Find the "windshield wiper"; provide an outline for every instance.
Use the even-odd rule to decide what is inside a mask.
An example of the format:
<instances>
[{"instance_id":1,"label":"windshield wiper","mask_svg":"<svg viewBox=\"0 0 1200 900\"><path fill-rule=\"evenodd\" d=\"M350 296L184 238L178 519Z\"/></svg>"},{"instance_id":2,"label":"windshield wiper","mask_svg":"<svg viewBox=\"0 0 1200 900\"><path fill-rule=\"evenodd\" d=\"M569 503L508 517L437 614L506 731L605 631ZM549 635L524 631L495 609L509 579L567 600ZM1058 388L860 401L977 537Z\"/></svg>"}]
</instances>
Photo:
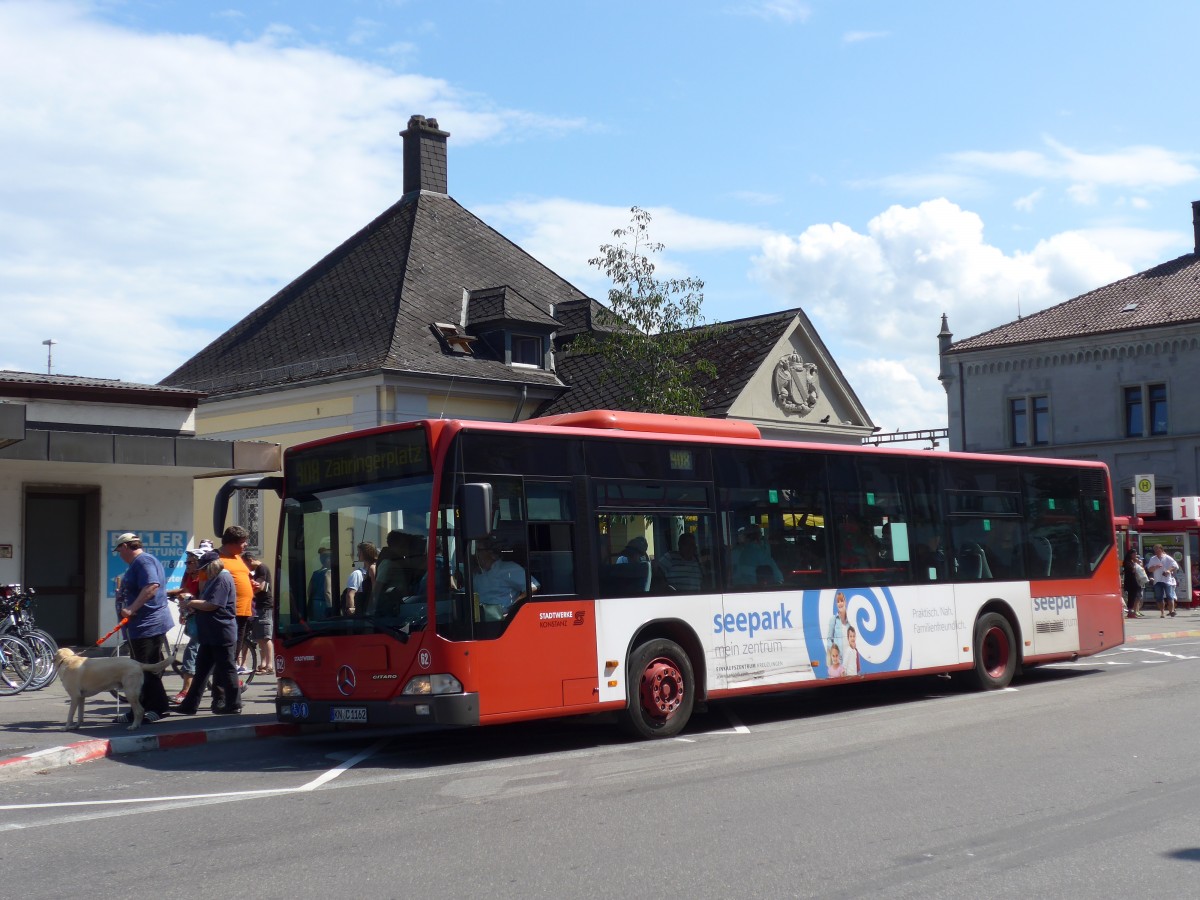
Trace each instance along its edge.
<instances>
[{"instance_id":1,"label":"windshield wiper","mask_svg":"<svg viewBox=\"0 0 1200 900\"><path fill-rule=\"evenodd\" d=\"M299 644L311 638L316 637L321 633L311 629L296 635L289 636L283 638L282 643L285 648L290 648Z\"/></svg>"},{"instance_id":2,"label":"windshield wiper","mask_svg":"<svg viewBox=\"0 0 1200 900\"><path fill-rule=\"evenodd\" d=\"M391 625L380 621L370 616L365 616L362 620L379 630L383 631L397 639L402 643L407 643L410 636L409 631L410 623L402 627Z\"/></svg>"}]
</instances>

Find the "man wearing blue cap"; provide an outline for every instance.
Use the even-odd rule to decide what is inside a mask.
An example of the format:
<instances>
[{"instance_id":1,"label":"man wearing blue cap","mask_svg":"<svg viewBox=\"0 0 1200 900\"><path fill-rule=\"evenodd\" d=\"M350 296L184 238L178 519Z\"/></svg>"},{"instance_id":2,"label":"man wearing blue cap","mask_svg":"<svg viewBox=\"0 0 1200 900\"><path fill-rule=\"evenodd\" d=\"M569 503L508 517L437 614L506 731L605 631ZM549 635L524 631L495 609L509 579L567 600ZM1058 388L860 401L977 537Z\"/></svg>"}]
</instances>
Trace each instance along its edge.
<instances>
[{"instance_id":1,"label":"man wearing blue cap","mask_svg":"<svg viewBox=\"0 0 1200 900\"><path fill-rule=\"evenodd\" d=\"M116 600L118 618L128 620L125 630L132 658L143 663L156 663L162 660L165 637L173 625L166 590L166 579L161 562L144 550L139 535L127 531L116 538L113 550L128 567L121 581ZM141 697L145 722L153 723L169 714L169 703L160 675L147 671L144 675ZM116 722L133 722L132 711L117 717Z\"/></svg>"}]
</instances>

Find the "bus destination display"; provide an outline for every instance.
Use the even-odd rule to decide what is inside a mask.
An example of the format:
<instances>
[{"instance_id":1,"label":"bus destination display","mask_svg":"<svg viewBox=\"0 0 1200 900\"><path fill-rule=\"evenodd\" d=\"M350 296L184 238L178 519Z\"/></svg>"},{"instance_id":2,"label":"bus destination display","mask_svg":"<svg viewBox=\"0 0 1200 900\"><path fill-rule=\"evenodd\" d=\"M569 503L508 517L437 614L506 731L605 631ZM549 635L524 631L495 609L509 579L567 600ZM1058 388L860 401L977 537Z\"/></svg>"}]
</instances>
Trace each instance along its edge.
<instances>
[{"instance_id":1,"label":"bus destination display","mask_svg":"<svg viewBox=\"0 0 1200 900\"><path fill-rule=\"evenodd\" d=\"M392 480L431 473L426 435L422 428L399 432L383 433L314 448L296 453L288 459L286 469L289 495Z\"/></svg>"}]
</instances>

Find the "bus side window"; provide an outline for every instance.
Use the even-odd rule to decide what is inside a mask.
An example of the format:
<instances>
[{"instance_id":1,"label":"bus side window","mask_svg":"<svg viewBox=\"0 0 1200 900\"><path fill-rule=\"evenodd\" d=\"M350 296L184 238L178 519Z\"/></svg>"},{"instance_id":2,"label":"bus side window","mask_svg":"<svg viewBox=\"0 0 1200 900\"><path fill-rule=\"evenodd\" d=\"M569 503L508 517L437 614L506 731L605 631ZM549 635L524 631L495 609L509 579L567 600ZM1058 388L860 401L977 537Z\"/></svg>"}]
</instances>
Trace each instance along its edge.
<instances>
[{"instance_id":1,"label":"bus side window","mask_svg":"<svg viewBox=\"0 0 1200 900\"><path fill-rule=\"evenodd\" d=\"M573 523L531 523L529 527L530 548L529 553L529 572L541 585L539 596L576 594L574 532Z\"/></svg>"}]
</instances>

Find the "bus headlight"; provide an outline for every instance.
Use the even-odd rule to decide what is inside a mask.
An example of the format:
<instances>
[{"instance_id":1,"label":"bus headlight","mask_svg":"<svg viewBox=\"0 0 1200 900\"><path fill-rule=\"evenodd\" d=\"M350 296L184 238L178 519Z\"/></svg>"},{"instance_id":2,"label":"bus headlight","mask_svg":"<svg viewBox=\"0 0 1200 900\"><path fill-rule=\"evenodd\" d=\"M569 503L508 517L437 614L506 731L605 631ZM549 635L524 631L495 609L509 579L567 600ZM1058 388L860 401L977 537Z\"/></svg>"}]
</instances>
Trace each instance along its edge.
<instances>
[{"instance_id":1,"label":"bus headlight","mask_svg":"<svg viewBox=\"0 0 1200 900\"><path fill-rule=\"evenodd\" d=\"M460 681L452 675L438 673L414 676L405 686L401 694L408 695L423 695L461 693L463 689Z\"/></svg>"},{"instance_id":2,"label":"bus headlight","mask_svg":"<svg viewBox=\"0 0 1200 900\"><path fill-rule=\"evenodd\" d=\"M284 678L280 678L277 683L277 696L281 698L290 699L302 699L304 695L297 684L290 679Z\"/></svg>"}]
</instances>

